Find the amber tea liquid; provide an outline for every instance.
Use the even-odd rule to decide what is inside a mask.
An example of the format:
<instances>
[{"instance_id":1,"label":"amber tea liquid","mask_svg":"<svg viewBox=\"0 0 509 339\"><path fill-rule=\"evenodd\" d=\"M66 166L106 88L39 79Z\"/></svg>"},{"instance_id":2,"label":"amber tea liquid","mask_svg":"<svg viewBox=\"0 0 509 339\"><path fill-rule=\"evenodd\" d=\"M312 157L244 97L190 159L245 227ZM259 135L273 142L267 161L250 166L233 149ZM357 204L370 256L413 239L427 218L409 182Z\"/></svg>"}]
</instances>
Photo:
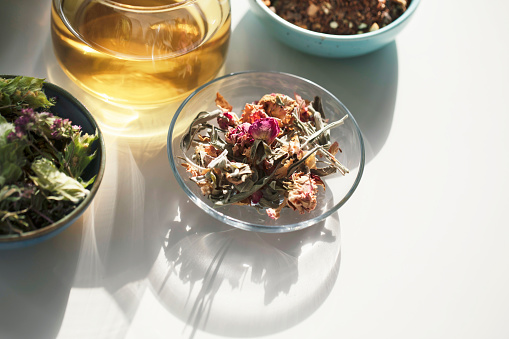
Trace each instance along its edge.
<instances>
[{"instance_id":1,"label":"amber tea liquid","mask_svg":"<svg viewBox=\"0 0 509 339\"><path fill-rule=\"evenodd\" d=\"M52 11L52 36L55 54L65 73L81 87L106 101L125 106L152 106L182 99L199 86L215 77L225 60L230 34L230 1L197 0L184 2L171 10L166 5L180 1L156 0L126 0L108 1L86 0L54 0ZM66 26L62 18L68 22Z\"/></svg>"}]
</instances>

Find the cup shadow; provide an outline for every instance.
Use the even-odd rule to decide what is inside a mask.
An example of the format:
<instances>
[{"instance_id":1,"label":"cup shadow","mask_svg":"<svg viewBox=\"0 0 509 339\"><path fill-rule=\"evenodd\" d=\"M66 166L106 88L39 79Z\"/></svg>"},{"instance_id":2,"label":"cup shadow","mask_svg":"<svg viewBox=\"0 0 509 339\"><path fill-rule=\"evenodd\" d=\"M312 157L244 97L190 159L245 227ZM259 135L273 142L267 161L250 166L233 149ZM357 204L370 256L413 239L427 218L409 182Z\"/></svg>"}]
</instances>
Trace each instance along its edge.
<instances>
[{"instance_id":1,"label":"cup shadow","mask_svg":"<svg viewBox=\"0 0 509 339\"><path fill-rule=\"evenodd\" d=\"M278 71L294 74L308 79L327 89L339 99L348 108L355 118L363 134L366 147L366 160L370 161L379 153L388 137L391 128L396 101L398 84L398 56L396 43L393 42L379 50L363 56L344 59L332 59L308 55L293 49L276 40L259 21L251 11L247 11L233 32L231 39L231 47L226 63L226 72L228 73L252 69L264 71ZM255 30L262 34L252 34Z\"/></svg>"}]
</instances>

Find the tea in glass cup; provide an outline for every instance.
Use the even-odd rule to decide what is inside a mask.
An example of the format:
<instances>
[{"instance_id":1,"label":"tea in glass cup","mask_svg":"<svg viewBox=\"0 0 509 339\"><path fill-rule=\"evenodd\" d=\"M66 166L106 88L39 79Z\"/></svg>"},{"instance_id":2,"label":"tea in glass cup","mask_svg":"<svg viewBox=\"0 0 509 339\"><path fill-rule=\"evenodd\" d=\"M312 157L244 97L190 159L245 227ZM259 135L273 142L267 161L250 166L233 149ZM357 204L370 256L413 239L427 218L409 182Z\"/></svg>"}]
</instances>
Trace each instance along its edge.
<instances>
[{"instance_id":1,"label":"tea in glass cup","mask_svg":"<svg viewBox=\"0 0 509 339\"><path fill-rule=\"evenodd\" d=\"M216 76L225 61L230 36L231 14L230 0L53 0L51 19L53 47L57 59L65 73L82 88L107 102L126 107L152 107L184 99L190 92Z\"/></svg>"}]
</instances>

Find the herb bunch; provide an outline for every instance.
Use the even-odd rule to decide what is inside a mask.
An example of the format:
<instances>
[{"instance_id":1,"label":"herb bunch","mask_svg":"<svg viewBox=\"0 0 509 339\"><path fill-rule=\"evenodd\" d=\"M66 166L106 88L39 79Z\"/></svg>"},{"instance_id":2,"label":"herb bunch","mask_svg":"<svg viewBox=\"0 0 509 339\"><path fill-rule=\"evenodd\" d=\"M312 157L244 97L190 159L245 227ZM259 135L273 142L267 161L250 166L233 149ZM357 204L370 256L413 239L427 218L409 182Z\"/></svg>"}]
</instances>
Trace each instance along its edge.
<instances>
[{"instance_id":1,"label":"herb bunch","mask_svg":"<svg viewBox=\"0 0 509 339\"><path fill-rule=\"evenodd\" d=\"M57 116L47 111L55 103L55 99L47 98L42 89L44 79L20 76L10 79L0 78L0 235L20 234L45 227L59 220L76 208L78 204L89 194L87 187L94 182L95 177L85 182L81 177L84 170L97 154L91 151L91 144L98 139L97 130L94 135L82 134L80 126L72 125L71 121Z\"/></svg>"},{"instance_id":2,"label":"herb bunch","mask_svg":"<svg viewBox=\"0 0 509 339\"><path fill-rule=\"evenodd\" d=\"M231 204L248 205L263 209L271 219L278 219L283 208L288 207L302 214L314 210L317 205L318 186L326 187L320 177L338 172L344 175L350 171L336 159L335 155L341 150L337 142L331 142L330 129L342 125L349 116L345 115L341 120L328 123L323 111L320 98L316 96L312 102L304 99L297 94L292 98L283 94L274 93L265 95L259 100L245 105L240 116L233 112L233 108L221 94L217 93L215 101L218 109L210 112L199 112L182 138L180 146L184 155L182 164L191 175L191 180L199 186L202 192L218 207ZM192 146L194 151L191 155L186 155Z\"/></svg>"}]
</instances>

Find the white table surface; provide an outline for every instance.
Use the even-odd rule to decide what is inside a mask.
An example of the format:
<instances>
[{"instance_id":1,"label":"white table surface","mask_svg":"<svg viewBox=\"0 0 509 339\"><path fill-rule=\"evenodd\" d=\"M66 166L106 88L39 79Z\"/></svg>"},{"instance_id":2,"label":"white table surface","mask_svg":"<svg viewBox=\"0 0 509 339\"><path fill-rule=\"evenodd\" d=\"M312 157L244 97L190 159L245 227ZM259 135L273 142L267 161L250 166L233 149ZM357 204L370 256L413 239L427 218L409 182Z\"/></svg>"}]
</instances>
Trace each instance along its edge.
<instances>
[{"instance_id":1,"label":"white table surface","mask_svg":"<svg viewBox=\"0 0 509 339\"><path fill-rule=\"evenodd\" d=\"M326 222L296 233L263 235L233 229L212 220L188 201L172 176L166 153L165 135L151 138L125 138L106 134L107 152L106 174L95 201L80 220L55 238L32 247L0 252L0 338L228 338L233 337L300 338L491 338L509 338L509 150L509 106L508 102L509 52L508 1L423 0L411 22L392 45L370 55L346 60L321 59L296 52L271 38L249 9L247 0L232 0L233 32L225 71L276 70L303 76L329 89L353 112L367 143L367 161L362 181L352 198ZM49 24L50 0L3 0L0 9L0 74L22 74L43 77L62 86L81 99L86 97L60 73L51 48Z\"/></svg>"}]
</instances>

